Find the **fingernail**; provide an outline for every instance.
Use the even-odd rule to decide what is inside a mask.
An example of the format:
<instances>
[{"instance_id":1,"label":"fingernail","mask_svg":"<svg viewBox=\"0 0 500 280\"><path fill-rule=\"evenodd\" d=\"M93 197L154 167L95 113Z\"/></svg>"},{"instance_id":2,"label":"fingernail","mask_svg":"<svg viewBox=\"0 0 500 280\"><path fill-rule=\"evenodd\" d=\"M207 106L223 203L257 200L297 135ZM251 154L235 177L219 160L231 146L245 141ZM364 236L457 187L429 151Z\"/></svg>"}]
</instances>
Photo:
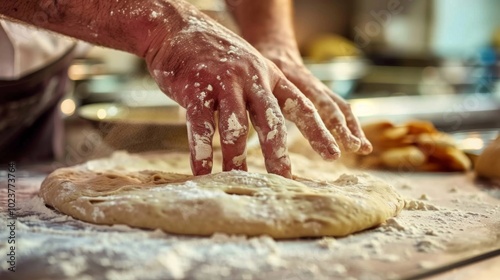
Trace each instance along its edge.
<instances>
[{"instance_id":1,"label":"fingernail","mask_svg":"<svg viewBox=\"0 0 500 280\"><path fill-rule=\"evenodd\" d=\"M331 156L327 158L331 158L335 160L341 157L341 152L338 146L336 145L330 145L328 148L328 152L329 152Z\"/></svg>"},{"instance_id":2,"label":"fingernail","mask_svg":"<svg viewBox=\"0 0 500 280\"><path fill-rule=\"evenodd\" d=\"M372 152L373 151L373 147L371 143L370 143L368 139L364 138L362 140L362 147L360 151L364 154L368 154Z\"/></svg>"},{"instance_id":3,"label":"fingernail","mask_svg":"<svg viewBox=\"0 0 500 280\"><path fill-rule=\"evenodd\" d=\"M359 150L361 147L362 141L358 138L354 136L351 136L349 140L349 145L347 150L351 152L355 152Z\"/></svg>"},{"instance_id":4,"label":"fingernail","mask_svg":"<svg viewBox=\"0 0 500 280\"><path fill-rule=\"evenodd\" d=\"M286 170L288 171L282 172L282 174L279 174L282 176L289 179L292 179L292 174L290 170Z\"/></svg>"},{"instance_id":5,"label":"fingernail","mask_svg":"<svg viewBox=\"0 0 500 280\"><path fill-rule=\"evenodd\" d=\"M276 169L268 170L268 174L269 173L277 175L290 179L292 178L292 173L290 168L278 168L280 169Z\"/></svg>"},{"instance_id":6,"label":"fingernail","mask_svg":"<svg viewBox=\"0 0 500 280\"><path fill-rule=\"evenodd\" d=\"M201 162L193 162L191 163L192 165L193 174L196 176L205 175L210 174L212 170L212 161L208 160L205 160Z\"/></svg>"}]
</instances>

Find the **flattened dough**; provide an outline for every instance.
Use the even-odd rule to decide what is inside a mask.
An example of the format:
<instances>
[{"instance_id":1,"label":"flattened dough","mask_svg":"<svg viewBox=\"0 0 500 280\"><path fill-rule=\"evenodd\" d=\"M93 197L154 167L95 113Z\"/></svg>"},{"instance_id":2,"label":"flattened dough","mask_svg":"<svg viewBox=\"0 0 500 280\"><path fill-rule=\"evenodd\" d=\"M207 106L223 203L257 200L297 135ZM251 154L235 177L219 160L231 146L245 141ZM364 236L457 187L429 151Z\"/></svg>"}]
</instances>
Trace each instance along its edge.
<instances>
[{"instance_id":1,"label":"flattened dough","mask_svg":"<svg viewBox=\"0 0 500 280\"><path fill-rule=\"evenodd\" d=\"M42 184L40 194L46 203L56 209L77 219L97 224L124 224L135 227L163 230L170 233L194 235L211 235L217 232L252 236L261 235L268 235L275 238L289 238L327 236L343 236L379 225L389 218L398 214L404 206L404 201L389 184L368 175L341 175L336 181L322 182L299 178L292 180L275 175L244 172L240 171L223 172L199 177L151 170L123 170L112 165L106 170L101 163L99 172L88 164L57 170L48 176Z\"/></svg>"}]
</instances>

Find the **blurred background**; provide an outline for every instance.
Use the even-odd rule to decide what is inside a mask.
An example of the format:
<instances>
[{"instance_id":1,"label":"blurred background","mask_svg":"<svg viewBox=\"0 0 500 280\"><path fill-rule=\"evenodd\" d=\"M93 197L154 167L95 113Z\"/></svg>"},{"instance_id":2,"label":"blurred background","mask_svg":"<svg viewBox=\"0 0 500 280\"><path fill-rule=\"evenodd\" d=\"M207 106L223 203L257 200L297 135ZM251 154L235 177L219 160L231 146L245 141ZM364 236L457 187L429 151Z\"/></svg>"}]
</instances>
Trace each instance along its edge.
<instances>
[{"instance_id":1,"label":"blurred background","mask_svg":"<svg viewBox=\"0 0 500 280\"><path fill-rule=\"evenodd\" d=\"M414 119L429 120L443 131L460 132L472 130L486 133L499 130L500 124L500 19L497 15L500 10L500 0L418 0L295 0L295 27L300 50L309 69L330 88L350 101L354 111L363 122L378 119L387 119L398 122ZM79 113L85 119L97 122L101 120L127 118L147 119L148 115L157 120L163 118L154 112L137 113L137 109L165 107L173 108L171 123L182 124L182 113L176 114L175 104L159 91L147 72L144 63L137 57L122 52L94 47L86 55L75 60L69 71L74 90L61 105L61 111L71 119ZM197 6L225 25L237 31L221 0L190 0Z\"/></svg>"}]
</instances>

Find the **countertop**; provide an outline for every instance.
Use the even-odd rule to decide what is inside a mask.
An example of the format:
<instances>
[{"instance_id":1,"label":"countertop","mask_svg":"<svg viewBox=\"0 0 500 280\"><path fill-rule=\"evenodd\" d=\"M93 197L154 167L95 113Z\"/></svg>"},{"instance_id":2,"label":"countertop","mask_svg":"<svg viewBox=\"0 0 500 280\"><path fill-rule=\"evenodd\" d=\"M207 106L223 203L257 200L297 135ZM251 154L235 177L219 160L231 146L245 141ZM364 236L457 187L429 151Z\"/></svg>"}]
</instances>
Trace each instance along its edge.
<instances>
[{"instance_id":1,"label":"countertop","mask_svg":"<svg viewBox=\"0 0 500 280\"><path fill-rule=\"evenodd\" d=\"M254 238L219 234L209 237L184 236L168 234L164 232L132 228L122 225L109 226L95 225L79 221L46 207L36 193L45 174L41 173L26 173L20 168L16 173L24 176L16 182L16 272L6 271L8 265L2 256L0 279L249 279L403 279L419 273L489 251L500 248L500 184L493 182L477 181L472 173L415 173L369 172L390 182L415 207L406 210L380 227L341 238L304 239L277 241L265 236ZM497 257L437 276L432 279L466 279L465 275L474 275L474 279L490 279L499 274L500 259ZM334 179L347 169L295 155L291 160L298 163L295 173L301 176L308 175L324 180ZM6 177L2 176L0 185L1 203L1 223L6 225ZM0 255L4 256L8 253L7 228L2 226L0 232L4 239L0 244ZM254 163L249 162L250 170Z\"/></svg>"}]
</instances>

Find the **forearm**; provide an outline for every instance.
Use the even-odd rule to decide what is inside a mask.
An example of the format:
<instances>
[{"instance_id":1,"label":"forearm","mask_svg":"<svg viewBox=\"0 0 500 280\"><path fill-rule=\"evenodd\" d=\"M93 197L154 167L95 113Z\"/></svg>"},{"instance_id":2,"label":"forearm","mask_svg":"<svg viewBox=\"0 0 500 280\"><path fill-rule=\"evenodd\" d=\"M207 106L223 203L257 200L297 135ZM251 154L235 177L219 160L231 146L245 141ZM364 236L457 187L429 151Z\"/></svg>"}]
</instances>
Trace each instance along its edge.
<instances>
[{"instance_id":1,"label":"forearm","mask_svg":"<svg viewBox=\"0 0 500 280\"><path fill-rule=\"evenodd\" d=\"M293 10L291 0L242 0L238 1L230 0L226 0L227 6L232 13L241 31L241 35L249 42L254 45L265 44L269 42L283 44L295 44L295 37L293 28L292 17Z\"/></svg>"},{"instance_id":2,"label":"forearm","mask_svg":"<svg viewBox=\"0 0 500 280\"><path fill-rule=\"evenodd\" d=\"M162 35L168 37L165 32L175 33L182 29L186 22L184 14L191 7L182 1L174 0L146 0L142 1L130 0L69 0L65 1L57 0L2 0L0 7L0 15L59 33L95 44L130 52L143 57L157 31L161 29ZM168 28L157 28L162 25Z\"/></svg>"}]
</instances>

